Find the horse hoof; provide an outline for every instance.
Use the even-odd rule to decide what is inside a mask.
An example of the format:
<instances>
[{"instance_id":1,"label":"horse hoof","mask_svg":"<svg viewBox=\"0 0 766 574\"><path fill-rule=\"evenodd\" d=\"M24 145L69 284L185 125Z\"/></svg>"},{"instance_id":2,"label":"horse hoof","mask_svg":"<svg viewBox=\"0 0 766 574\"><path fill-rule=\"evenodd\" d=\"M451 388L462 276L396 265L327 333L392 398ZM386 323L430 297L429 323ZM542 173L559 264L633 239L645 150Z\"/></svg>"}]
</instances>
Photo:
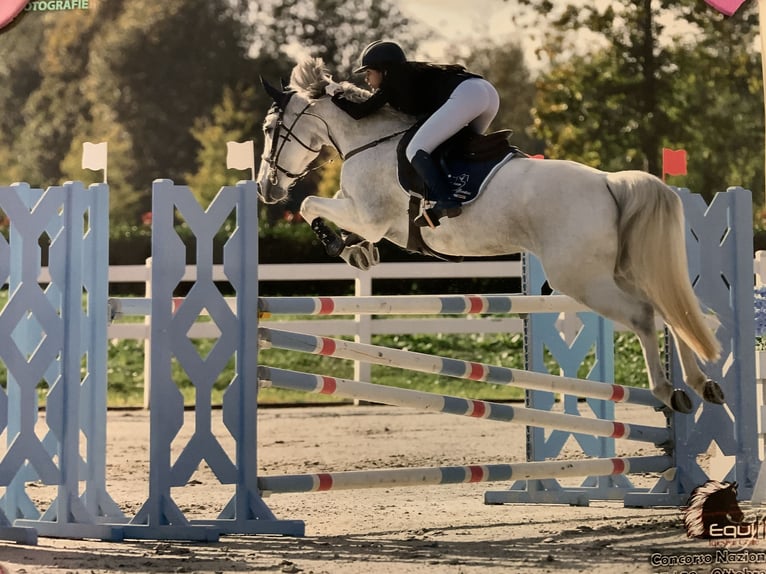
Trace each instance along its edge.
<instances>
[{"instance_id":1,"label":"horse hoof","mask_svg":"<svg viewBox=\"0 0 766 574\"><path fill-rule=\"evenodd\" d=\"M691 413L693 409L692 403L688 395L683 390L677 389L671 394L670 405L674 411L685 414Z\"/></svg>"},{"instance_id":2,"label":"horse hoof","mask_svg":"<svg viewBox=\"0 0 766 574\"><path fill-rule=\"evenodd\" d=\"M365 254L359 253L351 257L349 261L350 265L362 271L368 271L371 267L370 263Z\"/></svg>"},{"instance_id":3,"label":"horse hoof","mask_svg":"<svg viewBox=\"0 0 766 574\"><path fill-rule=\"evenodd\" d=\"M724 404L725 400L724 394L719 384L711 380L707 380L704 385L702 396L705 401L716 404Z\"/></svg>"}]
</instances>

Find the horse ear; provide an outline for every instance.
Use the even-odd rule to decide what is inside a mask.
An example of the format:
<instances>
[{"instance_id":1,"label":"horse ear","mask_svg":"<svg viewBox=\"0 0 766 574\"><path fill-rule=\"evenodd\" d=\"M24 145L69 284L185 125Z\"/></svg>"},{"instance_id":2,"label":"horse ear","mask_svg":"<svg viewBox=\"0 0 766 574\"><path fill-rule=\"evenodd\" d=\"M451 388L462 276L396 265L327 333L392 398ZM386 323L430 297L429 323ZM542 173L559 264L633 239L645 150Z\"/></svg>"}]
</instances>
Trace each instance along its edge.
<instances>
[{"instance_id":1,"label":"horse ear","mask_svg":"<svg viewBox=\"0 0 766 574\"><path fill-rule=\"evenodd\" d=\"M263 87L266 92L274 101L280 107L284 100L284 91L278 89L273 86L264 78L260 75L260 80Z\"/></svg>"}]
</instances>

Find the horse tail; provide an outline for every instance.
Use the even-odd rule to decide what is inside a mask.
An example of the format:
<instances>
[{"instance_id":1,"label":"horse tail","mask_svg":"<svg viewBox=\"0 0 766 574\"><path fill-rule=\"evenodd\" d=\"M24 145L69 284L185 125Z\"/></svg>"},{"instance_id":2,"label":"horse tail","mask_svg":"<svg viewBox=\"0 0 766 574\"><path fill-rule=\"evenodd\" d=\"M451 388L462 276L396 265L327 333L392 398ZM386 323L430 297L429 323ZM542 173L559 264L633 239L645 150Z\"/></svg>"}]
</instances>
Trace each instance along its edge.
<instances>
[{"instance_id":1,"label":"horse tail","mask_svg":"<svg viewBox=\"0 0 766 574\"><path fill-rule=\"evenodd\" d=\"M618 237L619 246L615 274L637 288L653 305L673 331L702 359L712 363L720 357L721 347L712 330L706 322L688 276L684 214L680 198L657 177L643 172L629 171L607 175L607 186L617 202L619 210Z\"/></svg>"}]
</instances>

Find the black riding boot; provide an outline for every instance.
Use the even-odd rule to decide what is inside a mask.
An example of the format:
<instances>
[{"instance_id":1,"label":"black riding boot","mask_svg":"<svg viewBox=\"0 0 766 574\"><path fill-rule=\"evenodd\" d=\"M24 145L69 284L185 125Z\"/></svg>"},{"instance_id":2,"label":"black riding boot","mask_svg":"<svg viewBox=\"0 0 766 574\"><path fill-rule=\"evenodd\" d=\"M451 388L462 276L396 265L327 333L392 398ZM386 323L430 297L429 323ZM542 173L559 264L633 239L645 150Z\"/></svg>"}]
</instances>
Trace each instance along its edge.
<instances>
[{"instance_id":1,"label":"black riding boot","mask_svg":"<svg viewBox=\"0 0 766 574\"><path fill-rule=\"evenodd\" d=\"M415 219L415 224L420 227L431 226L435 227L439 225L439 219L443 217L453 218L459 215L462 211L461 203L457 201L448 199L450 192L450 186L446 176L441 169L429 154L423 150L418 150L411 161L412 166L425 183L428 195L427 199L435 200L435 205L422 215Z\"/></svg>"}]
</instances>

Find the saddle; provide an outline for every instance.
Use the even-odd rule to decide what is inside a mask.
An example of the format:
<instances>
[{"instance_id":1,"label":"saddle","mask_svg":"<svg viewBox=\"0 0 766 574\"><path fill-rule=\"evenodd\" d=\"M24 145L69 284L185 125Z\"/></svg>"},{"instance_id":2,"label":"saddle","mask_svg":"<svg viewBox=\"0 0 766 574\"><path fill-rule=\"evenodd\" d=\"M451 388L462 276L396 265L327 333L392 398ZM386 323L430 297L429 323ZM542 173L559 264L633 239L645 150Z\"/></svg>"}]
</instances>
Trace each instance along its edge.
<instances>
[{"instance_id":1,"label":"saddle","mask_svg":"<svg viewBox=\"0 0 766 574\"><path fill-rule=\"evenodd\" d=\"M469 203L476 199L485 184L499 167L507 161L518 155L526 157L518 148L509 144L509 139L512 134L512 130L503 130L484 135L476 133L466 127L438 147L431 155L441 166L451 185L450 196L442 198L433 197L433 193L428 194L429 199L447 199L464 203ZM421 124L418 123L408 130L400 141L397 148L398 176L400 185L409 193L421 199L426 196L424 182L411 166L405 154L406 148Z\"/></svg>"},{"instance_id":2,"label":"saddle","mask_svg":"<svg viewBox=\"0 0 766 574\"><path fill-rule=\"evenodd\" d=\"M514 157L529 157L525 153L508 141L512 134L512 130L503 130L484 135L476 133L468 127L466 127L442 144L431 154L446 173L451 185L449 199L465 203L474 201L499 168ZM405 151L407 146L422 124L420 121L410 128L401 139L397 147L397 171L400 186L411 195L408 211L410 225L407 246L407 250L414 253L424 254L448 261L461 261L462 257L454 257L436 252L426 245L422 237L421 228L414 224L414 219L420 214L422 201L426 196L425 184L408 161ZM429 200L442 199L433 197L433 193L429 192Z\"/></svg>"}]
</instances>

